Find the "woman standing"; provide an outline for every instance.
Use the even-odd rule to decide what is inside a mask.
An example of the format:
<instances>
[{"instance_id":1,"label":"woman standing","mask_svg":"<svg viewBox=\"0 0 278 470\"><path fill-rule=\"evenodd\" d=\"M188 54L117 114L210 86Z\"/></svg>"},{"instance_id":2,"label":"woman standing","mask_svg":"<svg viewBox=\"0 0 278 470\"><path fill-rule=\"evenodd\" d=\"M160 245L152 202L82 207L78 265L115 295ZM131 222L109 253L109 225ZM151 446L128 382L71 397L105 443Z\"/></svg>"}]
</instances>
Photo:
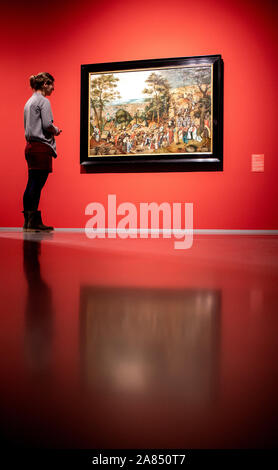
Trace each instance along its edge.
<instances>
[{"instance_id":1,"label":"woman standing","mask_svg":"<svg viewBox=\"0 0 278 470\"><path fill-rule=\"evenodd\" d=\"M30 76L30 85L34 93L24 106L24 122L26 143L25 156L28 166L28 182L23 196L24 218L23 231L50 231L54 228L43 224L40 211L38 209L41 191L47 179L49 173L52 172L52 158L57 158L55 139L62 131L53 124L53 117L50 103L47 97L51 95L54 90L54 77L48 73L45 72Z\"/></svg>"}]
</instances>

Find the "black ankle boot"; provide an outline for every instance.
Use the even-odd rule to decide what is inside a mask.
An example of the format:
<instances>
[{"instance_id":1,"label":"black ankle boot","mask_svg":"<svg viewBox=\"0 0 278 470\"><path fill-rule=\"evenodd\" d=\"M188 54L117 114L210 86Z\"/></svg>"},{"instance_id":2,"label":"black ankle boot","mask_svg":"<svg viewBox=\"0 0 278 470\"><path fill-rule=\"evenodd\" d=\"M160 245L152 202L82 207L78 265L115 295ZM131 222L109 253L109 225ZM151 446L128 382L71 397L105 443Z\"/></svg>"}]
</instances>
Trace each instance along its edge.
<instances>
[{"instance_id":1,"label":"black ankle boot","mask_svg":"<svg viewBox=\"0 0 278 470\"><path fill-rule=\"evenodd\" d=\"M40 230L37 223L37 214L36 216L37 211L22 211L22 212L24 215L24 220L23 231L26 232L39 232Z\"/></svg>"},{"instance_id":2,"label":"black ankle boot","mask_svg":"<svg viewBox=\"0 0 278 470\"><path fill-rule=\"evenodd\" d=\"M41 212L39 211L28 211L28 214L26 214L27 220L28 220L27 225L26 231L29 232L52 231L54 227L49 227L44 225L42 222L41 216Z\"/></svg>"},{"instance_id":3,"label":"black ankle boot","mask_svg":"<svg viewBox=\"0 0 278 470\"><path fill-rule=\"evenodd\" d=\"M29 211L22 211L22 212L24 215L24 220L23 231L27 231L29 216Z\"/></svg>"},{"instance_id":4,"label":"black ankle boot","mask_svg":"<svg viewBox=\"0 0 278 470\"><path fill-rule=\"evenodd\" d=\"M41 215L41 211L37 211L36 213L37 227L41 230L48 231L52 231L55 229L51 226L47 226L43 224Z\"/></svg>"}]
</instances>

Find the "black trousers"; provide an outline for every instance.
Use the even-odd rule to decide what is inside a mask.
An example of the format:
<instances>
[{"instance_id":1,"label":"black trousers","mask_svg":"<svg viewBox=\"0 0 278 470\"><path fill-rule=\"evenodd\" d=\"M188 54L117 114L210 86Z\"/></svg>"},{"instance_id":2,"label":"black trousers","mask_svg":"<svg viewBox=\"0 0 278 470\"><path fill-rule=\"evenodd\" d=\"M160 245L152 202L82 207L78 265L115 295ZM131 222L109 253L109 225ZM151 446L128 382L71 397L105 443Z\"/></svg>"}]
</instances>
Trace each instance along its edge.
<instances>
[{"instance_id":1,"label":"black trousers","mask_svg":"<svg viewBox=\"0 0 278 470\"><path fill-rule=\"evenodd\" d=\"M26 188L23 197L23 203L24 211L35 211L38 209L41 191L46 182L49 172L48 170L43 170L29 169L28 172L28 180Z\"/></svg>"}]
</instances>

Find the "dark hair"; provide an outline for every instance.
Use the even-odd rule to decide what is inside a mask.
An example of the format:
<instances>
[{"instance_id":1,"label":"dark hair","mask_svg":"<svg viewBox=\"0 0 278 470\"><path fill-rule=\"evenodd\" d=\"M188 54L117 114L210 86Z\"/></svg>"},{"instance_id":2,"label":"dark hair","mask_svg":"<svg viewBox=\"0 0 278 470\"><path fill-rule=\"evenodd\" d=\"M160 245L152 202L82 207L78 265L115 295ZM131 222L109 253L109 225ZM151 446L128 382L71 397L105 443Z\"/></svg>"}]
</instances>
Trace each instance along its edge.
<instances>
[{"instance_id":1,"label":"dark hair","mask_svg":"<svg viewBox=\"0 0 278 470\"><path fill-rule=\"evenodd\" d=\"M42 72L37 75L32 75L29 79L31 88L35 90L40 90L42 89L44 84L50 84L54 82L54 77L50 74L46 72Z\"/></svg>"}]
</instances>

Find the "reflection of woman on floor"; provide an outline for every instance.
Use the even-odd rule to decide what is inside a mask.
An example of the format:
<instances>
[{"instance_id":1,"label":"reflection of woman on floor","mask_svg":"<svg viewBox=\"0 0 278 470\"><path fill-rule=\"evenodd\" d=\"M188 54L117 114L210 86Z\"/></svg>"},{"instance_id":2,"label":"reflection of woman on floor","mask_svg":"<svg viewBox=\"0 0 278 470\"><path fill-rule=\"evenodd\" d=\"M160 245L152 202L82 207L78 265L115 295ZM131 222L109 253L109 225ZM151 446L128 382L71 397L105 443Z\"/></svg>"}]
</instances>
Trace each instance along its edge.
<instances>
[{"instance_id":1,"label":"reflection of woman on floor","mask_svg":"<svg viewBox=\"0 0 278 470\"><path fill-rule=\"evenodd\" d=\"M53 331L53 312L52 293L49 286L42 277L39 258L41 250L41 238L52 237L52 233L43 233L39 234L25 233L23 243L23 266L28 288L25 312L25 332L26 358L28 366L32 369L40 373L50 368ZM34 237L41 237L35 240Z\"/></svg>"}]
</instances>

